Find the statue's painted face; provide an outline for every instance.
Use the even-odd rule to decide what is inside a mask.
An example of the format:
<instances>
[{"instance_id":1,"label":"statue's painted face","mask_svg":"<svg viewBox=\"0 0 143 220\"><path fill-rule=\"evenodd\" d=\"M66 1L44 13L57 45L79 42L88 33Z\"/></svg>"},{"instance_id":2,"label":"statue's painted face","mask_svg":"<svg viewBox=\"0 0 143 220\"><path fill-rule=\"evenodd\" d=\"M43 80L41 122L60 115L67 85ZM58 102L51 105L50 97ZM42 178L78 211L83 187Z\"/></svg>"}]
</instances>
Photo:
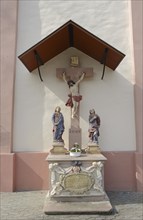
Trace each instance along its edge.
<instances>
[{"instance_id":1,"label":"statue's painted face","mask_svg":"<svg viewBox=\"0 0 143 220\"><path fill-rule=\"evenodd\" d=\"M55 112L56 116L60 115L61 108L60 107L56 107Z\"/></svg>"},{"instance_id":2,"label":"statue's painted face","mask_svg":"<svg viewBox=\"0 0 143 220\"><path fill-rule=\"evenodd\" d=\"M89 111L90 115L95 115L95 111L96 110L92 109Z\"/></svg>"},{"instance_id":3,"label":"statue's painted face","mask_svg":"<svg viewBox=\"0 0 143 220\"><path fill-rule=\"evenodd\" d=\"M76 83L74 81L70 80L68 82L69 87L71 87Z\"/></svg>"}]
</instances>

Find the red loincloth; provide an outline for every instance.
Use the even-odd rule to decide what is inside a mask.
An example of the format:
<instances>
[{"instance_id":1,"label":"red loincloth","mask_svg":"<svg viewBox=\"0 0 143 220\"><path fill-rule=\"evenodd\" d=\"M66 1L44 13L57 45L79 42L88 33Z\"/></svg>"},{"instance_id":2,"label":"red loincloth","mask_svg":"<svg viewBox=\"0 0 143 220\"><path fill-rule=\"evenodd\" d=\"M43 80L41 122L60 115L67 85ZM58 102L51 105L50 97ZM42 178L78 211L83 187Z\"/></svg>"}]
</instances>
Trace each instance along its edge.
<instances>
[{"instance_id":1,"label":"red loincloth","mask_svg":"<svg viewBox=\"0 0 143 220\"><path fill-rule=\"evenodd\" d=\"M78 96L73 96L71 97L75 100L73 101L80 102L82 100L82 96L80 95Z\"/></svg>"},{"instance_id":2,"label":"red loincloth","mask_svg":"<svg viewBox=\"0 0 143 220\"><path fill-rule=\"evenodd\" d=\"M82 100L82 96L81 95L77 96L73 96L69 95L68 94L69 98L66 103L65 105L72 108L73 106L72 98L75 100L73 101L80 102Z\"/></svg>"},{"instance_id":3,"label":"red loincloth","mask_svg":"<svg viewBox=\"0 0 143 220\"><path fill-rule=\"evenodd\" d=\"M72 108L73 106L72 97L70 97L67 101L65 105Z\"/></svg>"}]
</instances>

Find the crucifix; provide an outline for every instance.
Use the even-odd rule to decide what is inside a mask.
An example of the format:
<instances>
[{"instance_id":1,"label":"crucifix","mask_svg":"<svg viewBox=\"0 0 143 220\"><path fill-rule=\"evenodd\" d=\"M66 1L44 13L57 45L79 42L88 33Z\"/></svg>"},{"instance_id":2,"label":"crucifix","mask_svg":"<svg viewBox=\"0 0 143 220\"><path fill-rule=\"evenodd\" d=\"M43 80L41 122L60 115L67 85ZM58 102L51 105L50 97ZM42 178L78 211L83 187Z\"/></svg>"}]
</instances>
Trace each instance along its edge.
<instances>
[{"instance_id":1,"label":"crucifix","mask_svg":"<svg viewBox=\"0 0 143 220\"><path fill-rule=\"evenodd\" d=\"M82 96L80 95L79 86L80 82L86 78L92 77L93 75L93 68L80 68L79 65L79 61L78 57L74 56L75 57L71 57L70 62L71 67L67 68L57 68L56 71L57 78L64 80L69 88L68 101L67 99L66 106L71 108L71 127L69 130L69 149L73 147L74 143L78 142L77 143L81 146L81 131L79 119L80 113L80 101L82 100Z\"/></svg>"}]
</instances>

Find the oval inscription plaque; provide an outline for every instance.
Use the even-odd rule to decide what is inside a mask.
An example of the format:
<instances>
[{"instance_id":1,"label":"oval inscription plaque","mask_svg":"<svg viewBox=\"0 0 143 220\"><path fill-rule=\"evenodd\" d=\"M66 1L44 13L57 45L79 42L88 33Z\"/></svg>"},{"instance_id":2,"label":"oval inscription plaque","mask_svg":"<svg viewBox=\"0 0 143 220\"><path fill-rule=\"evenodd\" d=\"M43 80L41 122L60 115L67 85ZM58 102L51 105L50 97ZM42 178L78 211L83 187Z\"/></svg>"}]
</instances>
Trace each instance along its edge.
<instances>
[{"instance_id":1,"label":"oval inscription plaque","mask_svg":"<svg viewBox=\"0 0 143 220\"><path fill-rule=\"evenodd\" d=\"M64 177L63 182L63 186L65 189L66 190L79 194L83 193L84 192L85 192L91 188L94 183L94 179L89 175L86 173L78 173L74 174L69 174Z\"/></svg>"}]
</instances>

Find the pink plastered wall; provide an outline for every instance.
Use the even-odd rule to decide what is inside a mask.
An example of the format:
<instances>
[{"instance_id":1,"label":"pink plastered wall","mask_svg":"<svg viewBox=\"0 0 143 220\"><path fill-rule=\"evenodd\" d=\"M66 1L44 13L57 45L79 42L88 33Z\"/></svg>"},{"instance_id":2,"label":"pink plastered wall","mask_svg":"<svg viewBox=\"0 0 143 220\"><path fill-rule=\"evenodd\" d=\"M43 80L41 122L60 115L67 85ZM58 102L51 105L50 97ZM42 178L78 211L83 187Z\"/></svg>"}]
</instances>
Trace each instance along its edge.
<instances>
[{"instance_id":1,"label":"pink plastered wall","mask_svg":"<svg viewBox=\"0 0 143 220\"><path fill-rule=\"evenodd\" d=\"M105 189L109 191L111 190L116 191L136 191L136 185L135 166L135 152L103 152L104 156L108 159L107 160L105 164Z\"/></svg>"},{"instance_id":2,"label":"pink plastered wall","mask_svg":"<svg viewBox=\"0 0 143 220\"><path fill-rule=\"evenodd\" d=\"M6 154L2 153L1 155L0 153L0 191L3 192L10 192L15 191L15 154L11 153L12 154Z\"/></svg>"},{"instance_id":3,"label":"pink plastered wall","mask_svg":"<svg viewBox=\"0 0 143 220\"><path fill-rule=\"evenodd\" d=\"M133 40L134 60L134 67L135 65L134 74L134 78L135 82L134 89L134 94L135 112L135 116L136 136L136 151L137 149L136 156L136 174L135 172L136 177L137 191L143 191L143 134L142 136L143 130L143 113L142 115L143 109L143 77L142 72L143 74L142 63L143 47L143 43L142 38L143 40L143 34L142 30L143 24L142 16L143 12L143 1L131 1L131 6L132 22Z\"/></svg>"},{"instance_id":4,"label":"pink plastered wall","mask_svg":"<svg viewBox=\"0 0 143 220\"><path fill-rule=\"evenodd\" d=\"M49 153L36 152L38 153L32 153L27 152L29 153L16 153L15 166L15 187L16 191L27 190L43 190L48 189L48 163L46 162L46 158L48 154Z\"/></svg>"},{"instance_id":5,"label":"pink plastered wall","mask_svg":"<svg viewBox=\"0 0 143 220\"><path fill-rule=\"evenodd\" d=\"M8 159L8 154L2 156L1 163L2 163L1 170L1 175L2 179L1 184L1 191L13 191L34 190L48 190L50 178L49 180L49 173L48 162L45 160L49 153L37 152L38 153L30 152L24 152L22 153L10 154ZM105 179L105 191L136 191L136 179L141 180L141 176L136 176L136 157L141 155L136 156L136 152L103 152L103 155L108 159L105 163L104 171ZM138 166L137 168L140 172L141 167ZM141 164L141 157L140 162Z\"/></svg>"},{"instance_id":6,"label":"pink plastered wall","mask_svg":"<svg viewBox=\"0 0 143 220\"><path fill-rule=\"evenodd\" d=\"M0 13L1 25L1 36L1 67L0 71L1 76L0 85L0 90L1 94L0 101L1 102L0 109L0 121L1 127L0 125L1 132L0 130L1 136L0 144L1 152L4 153L9 153L12 151L13 127L13 120L14 90L15 74L16 52L17 30L17 14L18 2L16 1L1 1Z\"/></svg>"}]
</instances>

